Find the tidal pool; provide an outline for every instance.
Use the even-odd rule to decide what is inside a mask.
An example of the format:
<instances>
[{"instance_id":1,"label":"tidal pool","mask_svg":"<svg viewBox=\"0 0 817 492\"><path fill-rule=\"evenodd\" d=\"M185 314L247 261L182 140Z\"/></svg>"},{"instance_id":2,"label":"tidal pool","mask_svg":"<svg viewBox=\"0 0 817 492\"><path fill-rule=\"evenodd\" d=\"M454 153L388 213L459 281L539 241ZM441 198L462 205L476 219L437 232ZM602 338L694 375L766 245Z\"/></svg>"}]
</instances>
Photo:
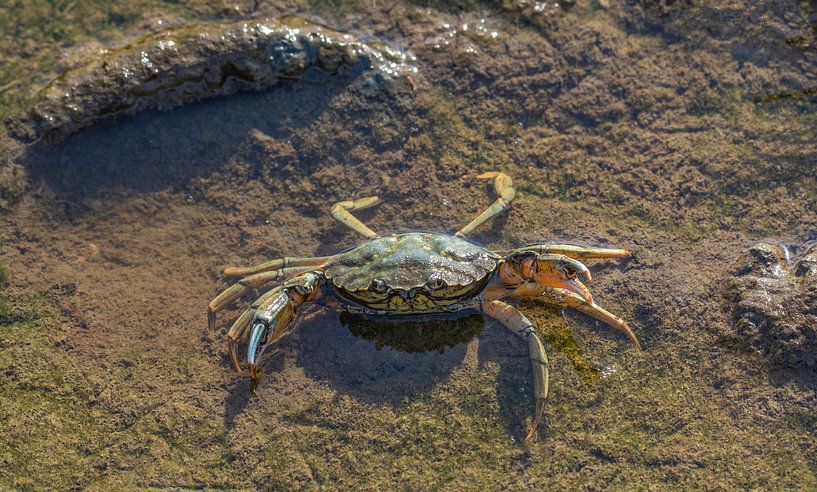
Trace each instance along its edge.
<instances>
[{"instance_id":1,"label":"tidal pool","mask_svg":"<svg viewBox=\"0 0 817 492\"><path fill-rule=\"evenodd\" d=\"M763 297L762 280L747 286L731 280L759 241L806 249L817 236L817 11L809 2L660 2L579 0L569 2L405 1L143 2L16 2L0 8L0 112L5 122L0 148L0 488L29 490L126 488L329 489L816 489L817 483L817 369L813 368L815 284L807 272L769 291L771 301L803 296L789 313L805 341L787 358L765 351L763 324L739 306ZM631 249L632 259L588 262L596 301L628 321L645 349L638 353L627 340L586 316L526 300L519 307L537 323L551 361L551 393L538 434L528 445L523 442L534 409L527 347L499 325L476 314L435 324L385 323L328 310L306 312L290 335L270 350L257 396L231 366L223 333L244 303L221 313L217 331L207 330L206 304L225 286L221 269L279 257L331 255L361 242L327 214L336 201L379 195L384 203L358 214L376 232L455 231L495 199L493 188L474 176L495 169L513 175L519 193L509 212L475 231L474 242L499 250L541 240ZM195 92L171 104L122 107L78 125L68 116L47 139L30 118L51 82L99 57L114 57L161 31L281 16L297 15L410 61L412 78L402 85L370 83L367 64L341 72L325 64L283 77L262 88L229 81L245 72L223 71L230 95L200 99Z\"/></svg>"}]
</instances>

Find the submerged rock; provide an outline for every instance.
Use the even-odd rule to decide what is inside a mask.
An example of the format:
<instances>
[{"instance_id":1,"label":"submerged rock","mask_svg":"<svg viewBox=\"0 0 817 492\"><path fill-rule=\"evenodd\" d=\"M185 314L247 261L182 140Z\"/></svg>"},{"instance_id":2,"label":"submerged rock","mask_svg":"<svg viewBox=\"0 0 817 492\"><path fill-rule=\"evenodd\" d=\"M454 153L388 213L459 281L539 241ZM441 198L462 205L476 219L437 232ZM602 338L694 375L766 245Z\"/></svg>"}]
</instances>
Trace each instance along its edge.
<instances>
[{"instance_id":1,"label":"submerged rock","mask_svg":"<svg viewBox=\"0 0 817 492\"><path fill-rule=\"evenodd\" d=\"M110 50L53 80L38 95L39 99L27 113L7 119L6 123L12 137L23 143L29 143L43 138L58 139L111 115L136 112L147 109L165 109L202 99L244 91L264 90L285 79L299 79L312 69L331 74L356 75L367 72L366 83L370 86L405 79L416 69L407 63L409 56L380 43L364 42L349 34L341 33L298 17L287 16L226 23L205 23L174 28L146 36L121 49Z\"/></svg>"},{"instance_id":2,"label":"submerged rock","mask_svg":"<svg viewBox=\"0 0 817 492\"><path fill-rule=\"evenodd\" d=\"M731 286L734 297L733 325L737 335L751 347L763 353L771 362L792 367L803 365L810 367L817 365L817 244L811 244L795 262L790 257L789 250L783 246L768 242L762 242L753 246L734 263Z\"/></svg>"}]
</instances>

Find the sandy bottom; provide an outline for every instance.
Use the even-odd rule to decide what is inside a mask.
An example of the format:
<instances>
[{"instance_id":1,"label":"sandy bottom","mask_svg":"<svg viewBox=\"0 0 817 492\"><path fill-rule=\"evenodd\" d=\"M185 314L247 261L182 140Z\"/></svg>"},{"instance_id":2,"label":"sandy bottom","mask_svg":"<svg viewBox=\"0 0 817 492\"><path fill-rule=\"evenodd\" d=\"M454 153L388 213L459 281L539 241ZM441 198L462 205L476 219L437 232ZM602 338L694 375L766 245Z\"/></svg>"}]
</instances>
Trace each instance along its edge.
<instances>
[{"instance_id":1,"label":"sandy bottom","mask_svg":"<svg viewBox=\"0 0 817 492\"><path fill-rule=\"evenodd\" d=\"M27 189L1 214L0 245L6 288L0 300L0 485L11 488L338 488L666 488L817 488L817 378L813 369L775 367L734 339L728 269L736 257L759 238L803 244L817 235L817 110L806 86L815 70L813 47L782 42L801 20L783 14L788 5L750 8L728 2L711 10L584 4L543 19L508 2L442 9L411 3L390 6L367 1L367 16L333 10L336 24L391 40L418 55L417 90L365 92L355 80L328 77L286 84L267 93L238 95L159 113L141 114L89 129L56 144L31 147L19 161ZM359 243L360 238L327 215L335 201L379 194L384 203L357 215L380 234L413 230L455 231L495 199L491 185L473 178L492 169L513 175L519 194L508 213L476 231L472 240L496 250L543 240L631 248L633 259L590 263L596 302L629 321L645 349L639 353L620 335L576 312L557 313L535 301L520 308L539 324L550 354L552 392L538 437L527 445L521 443L534 410L527 348L495 322L471 315L445 326L378 325L334 311L310 311L270 354L256 398L228 361L224 331L251 296L219 315L218 331L208 332L205 306L225 285L220 269L283 256L329 255ZM731 32L727 18L758 31ZM307 16L321 9L301 6Z\"/></svg>"}]
</instances>

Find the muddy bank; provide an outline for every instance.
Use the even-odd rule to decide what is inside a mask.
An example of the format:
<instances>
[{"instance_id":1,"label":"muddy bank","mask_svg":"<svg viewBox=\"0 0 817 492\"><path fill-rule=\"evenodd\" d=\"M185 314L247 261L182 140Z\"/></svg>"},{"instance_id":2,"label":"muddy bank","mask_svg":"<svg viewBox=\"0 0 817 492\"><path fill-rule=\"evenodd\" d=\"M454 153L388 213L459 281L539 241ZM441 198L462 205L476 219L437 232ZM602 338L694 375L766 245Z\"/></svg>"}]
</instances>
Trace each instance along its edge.
<instances>
[{"instance_id":1,"label":"muddy bank","mask_svg":"<svg viewBox=\"0 0 817 492\"><path fill-rule=\"evenodd\" d=\"M805 245L804 251L797 252L796 246L791 249L784 245L766 242L753 246L736 260L730 285L735 304L733 313L734 337L753 349L761 352L774 363L792 367L805 366L813 369L817 363L817 273L817 247Z\"/></svg>"},{"instance_id":2,"label":"muddy bank","mask_svg":"<svg viewBox=\"0 0 817 492\"><path fill-rule=\"evenodd\" d=\"M348 34L344 34L294 16L253 19L230 23L197 24L162 31L137 40L126 47L104 51L87 63L56 78L40 91L37 100L26 114L5 120L11 136L28 144L43 138L54 141L108 117L151 109L166 109L209 98L244 91L262 91L286 79L309 79L309 70L319 70L323 73L356 76L370 70L367 83L375 90L398 79L407 85L406 77L415 71L407 62L410 55L393 50L382 43L367 44Z\"/></svg>"},{"instance_id":3,"label":"muddy bank","mask_svg":"<svg viewBox=\"0 0 817 492\"><path fill-rule=\"evenodd\" d=\"M345 76L280 81L273 90L210 99L164 112L147 111L83 130L54 145L35 145L13 161L24 189L2 215L0 259L10 273L0 306L3 419L0 482L11 488L223 487L228 488L542 488L808 488L816 485L815 372L804 364L793 370L732 340L735 298L730 295L734 260L762 238L804 244L817 229L815 110L809 97L756 97L805 91L813 69L812 42L785 43L789 32L809 33L809 10L795 2L770 3L765 7L726 1L713 6L587 1L549 12L547 22L513 10L517 2L461 2L450 3L294 2L260 6L262 16L293 12L410 47L428 84L411 91L360 91ZM379 194L383 203L358 215L375 232L456 231L494 199L492 188L473 176L497 168L515 177L519 192L510 212L476 231L473 240L498 249L540 240L631 248L632 260L590 263L595 301L628 321L645 348L639 354L623 339L579 313L554 311L532 300L519 308L538 324L551 360L551 391L541 432L529 446L520 444L533 411L526 348L493 322L467 318L442 328L399 326L389 330L330 311L310 313L270 355L257 399L231 369L223 332L251 296L220 316L219 331L207 332L205 306L225 286L220 269L279 257L332 254L361 241L326 214L333 202ZM730 26L752 26L752 39Z\"/></svg>"}]
</instances>

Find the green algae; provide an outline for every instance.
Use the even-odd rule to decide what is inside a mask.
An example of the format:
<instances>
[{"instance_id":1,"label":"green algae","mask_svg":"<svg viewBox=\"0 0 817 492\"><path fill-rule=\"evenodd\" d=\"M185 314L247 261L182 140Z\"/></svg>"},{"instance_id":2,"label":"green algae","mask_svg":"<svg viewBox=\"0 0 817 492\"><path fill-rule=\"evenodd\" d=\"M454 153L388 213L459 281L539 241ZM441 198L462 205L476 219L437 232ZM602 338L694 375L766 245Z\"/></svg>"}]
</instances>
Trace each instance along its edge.
<instances>
[{"instance_id":1,"label":"green algae","mask_svg":"<svg viewBox=\"0 0 817 492\"><path fill-rule=\"evenodd\" d=\"M594 367L590 359L583 351L571 327L565 320L560 309L544 309L531 303L531 306L524 306L529 308L538 307L536 320L540 333L549 347L568 359L582 383L586 385L591 385L598 380L600 371Z\"/></svg>"},{"instance_id":2,"label":"green algae","mask_svg":"<svg viewBox=\"0 0 817 492\"><path fill-rule=\"evenodd\" d=\"M92 404L94 389L80 368L66 360L57 346L61 340L57 311L45 296L25 294L1 294L0 299L0 370L4 375L0 384L0 432L3 436L3 445L0 457L4 465L0 471L0 486L11 489L72 488L85 479L93 466L94 456L101 451L106 432L111 430L98 420L99 413Z\"/></svg>"},{"instance_id":3,"label":"green algae","mask_svg":"<svg viewBox=\"0 0 817 492\"><path fill-rule=\"evenodd\" d=\"M84 488L95 483L99 486L106 483L111 474L145 462L152 462L157 449L169 449L170 459L156 466L170 473L179 473L185 460L194 459L201 449L224 448L227 434L219 422L206 418L195 406L178 403L161 418L128 417L120 412L125 408L139 409L141 396L128 389L127 381L133 379L136 371L146 370L136 354L123 366L110 369L104 377L120 382L116 405L110 405L100 394L99 374L89 373L89 366L79 362L66 352L67 335L58 309L46 294L5 293L0 296L0 371L4 375L0 384L0 432L4 436L0 459L5 464L0 470L0 488L19 490L66 489ZM215 484L220 468L215 467L207 479Z\"/></svg>"},{"instance_id":4,"label":"green algae","mask_svg":"<svg viewBox=\"0 0 817 492\"><path fill-rule=\"evenodd\" d=\"M436 90L420 95L419 102L427 112L428 124L428 131L419 142L419 146L426 149L437 166L446 169L452 168L457 172L465 173L474 168L478 163L485 162L484 148L485 144L484 136L478 131L467 125L460 114L456 98L442 90Z\"/></svg>"},{"instance_id":5,"label":"green algae","mask_svg":"<svg viewBox=\"0 0 817 492\"><path fill-rule=\"evenodd\" d=\"M58 67L66 68L66 60L61 58L61 51L92 42L102 44L121 42L125 33L131 31L140 24L151 23L153 28L163 28L160 19L182 19L193 20L213 13L214 7L205 2L180 2L157 0L141 0L135 1L115 0L102 4L86 0L66 1L34 0L30 1L16 1L3 7L0 21L0 57L4 62L0 67L0 119L28 107L37 95L32 89L55 75L54 70ZM229 11L227 4L217 8Z\"/></svg>"}]
</instances>

